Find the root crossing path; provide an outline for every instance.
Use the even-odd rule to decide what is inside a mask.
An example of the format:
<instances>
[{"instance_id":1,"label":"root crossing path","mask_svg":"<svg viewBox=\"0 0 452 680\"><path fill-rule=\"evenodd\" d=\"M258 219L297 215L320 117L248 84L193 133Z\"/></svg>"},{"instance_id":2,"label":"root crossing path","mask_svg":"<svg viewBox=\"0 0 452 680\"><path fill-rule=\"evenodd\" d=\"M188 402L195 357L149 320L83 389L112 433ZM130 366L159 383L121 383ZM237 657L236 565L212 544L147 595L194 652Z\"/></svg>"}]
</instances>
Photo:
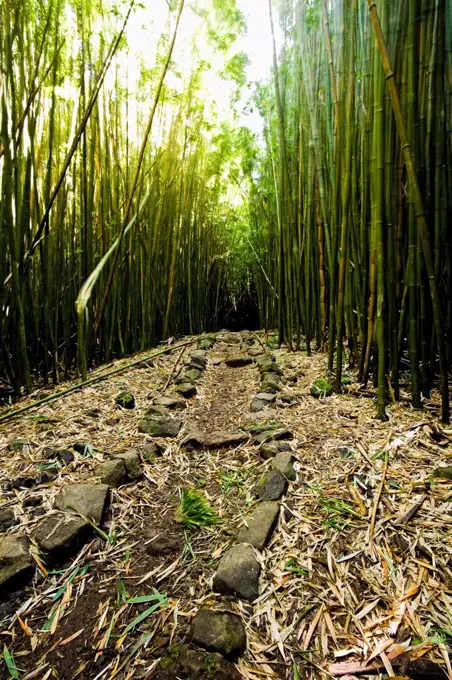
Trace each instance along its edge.
<instances>
[{"instance_id":1,"label":"root crossing path","mask_svg":"<svg viewBox=\"0 0 452 680\"><path fill-rule=\"evenodd\" d=\"M413 678L452 677L448 653L452 588L450 478L451 432L438 428L434 398L431 412L420 415L403 404L391 406L388 424L375 420L371 391L365 398L351 377L343 395L312 397L314 381L325 376L325 356L276 350L251 333L221 333L107 380L29 413L0 427L1 482L0 529L0 614L3 656L0 660L0 678L85 680L144 678L229 679L363 677L402 675Z\"/></svg>"}]
</instances>

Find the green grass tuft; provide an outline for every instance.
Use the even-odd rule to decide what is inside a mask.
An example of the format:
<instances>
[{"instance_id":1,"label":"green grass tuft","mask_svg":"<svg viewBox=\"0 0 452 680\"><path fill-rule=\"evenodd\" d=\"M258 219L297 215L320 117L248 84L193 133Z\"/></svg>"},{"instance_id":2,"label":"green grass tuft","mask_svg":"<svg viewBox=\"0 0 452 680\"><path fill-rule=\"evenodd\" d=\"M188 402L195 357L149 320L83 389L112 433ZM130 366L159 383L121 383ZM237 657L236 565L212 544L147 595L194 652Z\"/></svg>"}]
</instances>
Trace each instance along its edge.
<instances>
[{"instance_id":1,"label":"green grass tuft","mask_svg":"<svg viewBox=\"0 0 452 680\"><path fill-rule=\"evenodd\" d=\"M211 526L216 524L220 521L218 516L209 504L205 496L201 491L192 489L182 489L179 506L176 512L176 520L184 525L188 529L194 529L206 526Z\"/></svg>"}]
</instances>

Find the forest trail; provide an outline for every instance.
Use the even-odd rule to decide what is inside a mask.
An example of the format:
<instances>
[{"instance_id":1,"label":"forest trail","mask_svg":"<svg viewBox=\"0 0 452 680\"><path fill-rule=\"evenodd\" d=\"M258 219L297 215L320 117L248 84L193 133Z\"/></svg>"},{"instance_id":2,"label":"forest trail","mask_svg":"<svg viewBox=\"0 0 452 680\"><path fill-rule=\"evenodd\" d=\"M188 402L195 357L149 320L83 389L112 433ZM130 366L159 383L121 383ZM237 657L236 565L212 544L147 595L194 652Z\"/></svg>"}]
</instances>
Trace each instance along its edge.
<instances>
[{"instance_id":1,"label":"forest trail","mask_svg":"<svg viewBox=\"0 0 452 680\"><path fill-rule=\"evenodd\" d=\"M386 424L376 419L374 403L351 381L342 394L315 399L310 392L314 380L325 375L326 355L265 348L272 355L263 360L263 335L220 333L215 340L204 339L205 355L194 345L171 353L39 408L0 426L1 485L0 558L9 537L24 536L34 558L25 557L27 583L11 594L6 579L0 603L0 628L7 653L0 661L0 678L43 679L184 678L280 678L375 677L376 672L419 678L452 677L446 646L451 628L451 481L435 477L435 470L452 459L451 432L437 427L438 398L432 402L432 411L416 412L405 402L389 405L390 420ZM64 538L73 555L52 562L39 545L61 532L58 524L43 538L36 529L51 516L63 516L60 491L75 482L99 486L101 479L110 481L110 500L96 531L76 533L77 550L66 533ZM236 544L264 544L248 550L259 574L257 597L243 597L226 587L225 565ZM182 488L201 491L222 521L214 526L187 531L176 518ZM280 382L271 408L250 412L260 385L259 370L267 383ZM197 396L184 400L174 392L174 379L190 370ZM234 558L240 586L256 586L257 578ZM135 408L120 408L114 400L123 390L134 395ZM262 486L262 479L273 472L273 483L280 482L282 469L283 487ZM202 651L203 647L224 652L229 659ZM175 399L171 404L161 397L170 378L166 396ZM216 619L210 610L222 610L228 614ZM133 450L124 463L115 456ZM86 530L86 518L79 515L80 526ZM6 568L0 560L0 584Z\"/></svg>"}]
</instances>

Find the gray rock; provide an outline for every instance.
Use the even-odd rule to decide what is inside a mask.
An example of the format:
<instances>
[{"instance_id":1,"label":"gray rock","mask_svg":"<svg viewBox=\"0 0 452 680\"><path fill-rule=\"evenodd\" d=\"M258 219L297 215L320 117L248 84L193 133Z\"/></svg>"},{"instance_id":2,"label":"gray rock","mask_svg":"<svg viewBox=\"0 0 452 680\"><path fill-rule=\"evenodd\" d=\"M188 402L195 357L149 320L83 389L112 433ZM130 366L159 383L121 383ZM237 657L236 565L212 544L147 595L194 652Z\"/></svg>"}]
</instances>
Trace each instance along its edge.
<instances>
[{"instance_id":1,"label":"gray rock","mask_svg":"<svg viewBox=\"0 0 452 680\"><path fill-rule=\"evenodd\" d=\"M258 434L254 437L256 443L259 444L264 443L270 441L275 441L291 439L293 438L293 434L285 428L279 428L281 429L271 430L265 431Z\"/></svg>"},{"instance_id":2,"label":"gray rock","mask_svg":"<svg viewBox=\"0 0 452 680\"><path fill-rule=\"evenodd\" d=\"M254 397L251 403L250 408L250 412L258 412L270 407L274 404L276 400L276 396L274 394L261 392Z\"/></svg>"},{"instance_id":3,"label":"gray rock","mask_svg":"<svg viewBox=\"0 0 452 680\"><path fill-rule=\"evenodd\" d=\"M226 343L227 344L238 344L240 343L242 339L240 335L239 334L229 333L225 333L222 338L222 341Z\"/></svg>"},{"instance_id":4,"label":"gray rock","mask_svg":"<svg viewBox=\"0 0 452 680\"><path fill-rule=\"evenodd\" d=\"M134 449L129 451L115 455L115 459L123 461L125 465L125 469L129 480L134 481L138 479L142 474L140 458L138 454Z\"/></svg>"},{"instance_id":5,"label":"gray rock","mask_svg":"<svg viewBox=\"0 0 452 680\"><path fill-rule=\"evenodd\" d=\"M211 360L212 365L214 366L218 366L222 364L223 363L223 359L219 357L213 357Z\"/></svg>"},{"instance_id":6,"label":"gray rock","mask_svg":"<svg viewBox=\"0 0 452 680\"><path fill-rule=\"evenodd\" d=\"M210 651L219 653L230 659L235 659L246 650L246 634L245 629L241 620L238 616L232 613L206 609L202 609L197 612L192 622L190 633L193 642L198 645Z\"/></svg>"},{"instance_id":7,"label":"gray rock","mask_svg":"<svg viewBox=\"0 0 452 680\"><path fill-rule=\"evenodd\" d=\"M0 509L0 532L6 532L10 528L18 524L18 520L15 517L13 510L8 508L3 508L5 509Z\"/></svg>"},{"instance_id":8,"label":"gray rock","mask_svg":"<svg viewBox=\"0 0 452 680\"><path fill-rule=\"evenodd\" d=\"M55 459L59 461L63 465L68 465L73 462L75 458L72 452L64 449L59 449L47 448L42 451L42 457L46 459Z\"/></svg>"},{"instance_id":9,"label":"gray rock","mask_svg":"<svg viewBox=\"0 0 452 680\"><path fill-rule=\"evenodd\" d=\"M148 460L152 459L156 457L161 457L163 453L163 448L158 444L154 442L144 444L141 448L142 452L145 459Z\"/></svg>"},{"instance_id":10,"label":"gray rock","mask_svg":"<svg viewBox=\"0 0 452 680\"><path fill-rule=\"evenodd\" d=\"M57 496L55 502L55 506L61 510L71 510L96 523L100 524L105 507L107 503L108 490L108 486L103 484L78 483L66 486Z\"/></svg>"},{"instance_id":11,"label":"gray rock","mask_svg":"<svg viewBox=\"0 0 452 680\"><path fill-rule=\"evenodd\" d=\"M200 379L202 375L202 371L196 368L192 368L186 372L183 376L182 384L185 383L193 383Z\"/></svg>"},{"instance_id":12,"label":"gray rock","mask_svg":"<svg viewBox=\"0 0 452 680\"><path fill-rule=\"evenodd\" d=\"M164 396L158 396L154 401L155 405L171 410L182 410L186 408L186 403L180 399L173 398Z\"/></svg>"},{"instance_id":13,"label":"gray rock","mask_svg":"<svg viewBox=\"0 0 452 680\"><path fill-rule=\"evenodd\" d=\"M72 553L83 545L86 541L90 539L92 534L92 528L88 521L69 513L60 512L45 518L36 528L33 535L40 548L50 554L52 560L63 562L67 557L68 553Z\"/></svg>"},{"instance_id":14,"label":"gray rock","mask_svg":"<svg viewBox=\"0 0 452 680\"><path fill-rule=\"evenodd\" d=\"M254 425L249 428L250 435L256 436L265 432L271 432L281 428L281 424L278 421L274 420L270 423L266 423L259 425Z\"/></svg>"},{"instance_id":15,"label":"gray rock","mask_svg":"<svg viewBox=\"0 0 452 680\"><path fill-rule=\"evenodd\" d=\"M176 437L179 433L183 423L178 419L174 419L168 416L156 414L152 415L149 415L142 419L138 424L138 431L156 437Z\"/></svg>"},{"instance_id":16,"label":"gray rock","mask_svg":"<svg viewBox=\"0 0 452 680\"><path fill-rule=\"evenodd\" d=\"M262 458L266 460L272 458L282 451L290 451L292 450L290 446L287 442L280 441L272 442L272 441L267 443L262 444L259 448L259 452Z\"/></svg>"},{"instance_id":17,"label":"gray rock","mask_svg":"<svg viewBox=\"0 0 452 680\"><path fill-rule=\"evenodd\" d=\"M269 540L277 522L279 510L278 503L268 501L260 504L253 512L251 517L247 518L247 525L241 529L237 537L237 542L249 544L259 550L263 549Z\"/></svg>"},{"instance_id":18,"label":"gray rock","mask_svg":"<svg viewBox=\"0 0 452 680\"><path fill-rule=\"evenodd\" d=\"M184 384L180 384L176 387L175 391L180 394L185 398L190 398L194 397L197 393L196 387L193 385L189 383L182 383Z\"/></svg>"},{"instance_id":19,"label":"gray rock","mask_svg":"<svg viewBox=\"0 0 452 680\"><path fill-rule=\"evenodd\" d=\"M275 469L265 475L257 489L257 497L263 501L275 501L279 500L286 494L288 487L288 481L284 475L280 471Z\"/></svg>"},{"instance_id":20,"label":"gray rock","mask_svg":"<svg viewBox=\"0 0 452 680\"><path fill-rule=\"evenodd\" d=\"M116 396L115 401L118 405L125 409L135 409L135 400L134 395L127 391L124 391Z\"/></svg>"},{"instance_id":21,"label":"gray rock","mask_svg":"<svg viewBox=\"0 0 452 680\"><path fill-rule=\"evenodd\" d=\"M296 474L295 470L293 466L293 455L289 452L280 452L272 459L271 463L274 469L279 470L288 480L292 481L296 481Z\"/></svg>"},{"instance_id":22,"label":"gray rock","mask_svg":"<svg viewBox=\"0 0 452 680\"><path fill-rule=\"evenodd\" d=\"M235 356L227 357L225 360L226 365L233 368L237 368L246 366L252 364L252 358L248 356L238 355L240 356Z\"/></svg>"},{"instance_id":23,"label":"gray rock","mask_svg":"<svg viewBox=\"0 0 452 680\"><path fill-rule=\"evenodd\" d=\"M254 555L253 550L250 545L235 544L224 554L219 563L218 569L214 577L213 584L214 590L223 594L230 595L236 595L241 598L249 601L253 601L258 597L259 591L258 582L261 569L260 565Z\"/></svg>"},{"instance_id":24,"label":"gray rock","mask_svg":"<svg viewBox=\"0 0 452 680\"><path fill-rule=\"evenodd\" d=\"M197 370L204 371L207 365L206 352L202 351L197 351L192 353L190 359L189 367Z\"/></svg>"},{"instance_id":25,"label":"gray rock","mask_svg":"<svg viewBox=\"0 0 452 680\"><path fill-rule=\"evenodd\" d=\"M452 466L443 466L435 469L433 473L433 477L435 478L439 478L448 480L452 480Z\"/></svg>"},{"instance_id":26,"label":"gray rock","mask_svg":"<svg viewBox=\"0 0 452 680\"><path fill-rule=\"evenodd\" d=\"M190 356L191 359L195 359L203 361L207 361L207 352L203 350L197 350L193 351Z\"/></svg>"},{"instance_id":27,"label":"gray rock","mask_svg":"<svg viewBox=\"0 0 452 680\"><path fill-rule=\"evenodd\" d=\"M200 350L207 350L211 348L215 343L215 338L213 337L206 336L199 341L198 348Z\"/></svg>"},{"instance_id":28,"label":"gray rock","mask_svg":"<svg viewBox=\"0 0 452 680\"><path fill-rule=\"evenodd\" d=\"M192 430L185 439L183 443L194 447L217 448L226 448L236 446L249 440L247 433L233 433L221 431L214 431L210 433L202 433L196 430Z\"/></svg>"},{"instance_id":29,"label":"gray rock","mask_svg":"<svg viewBox=\"0 0 452 680\"><path fill-rule=\"evenodd\" d=\"M175 646L171 645L160 663L152 674L153 680L175 680L176 678L182 680L243 680L243 676L236 670L234 664L224 659L222 655L205 651L190 649L184 645Z\"/></svg>"},{"instance_id":30,"label":"gray rock","mask_svg":"<svg viewBox=\"0 0 452 680\"><path fill-rule=\"evenodd\" d=\"M149 416L152 417L157 414L158 415L163 415L169 417L170 417L170 413L168 409L161 405L155 404L146 409L144 416L145 418Z\"/></svg>"},{"instance_id":31,"label":"gray rock","mask_svg":"<svg viewBox=\"0 0 452 680\"><path fill-rule=\"evenodd\" d=\"M255 358L261 356L265 354L264 350L260 347L255 346L257 347L250 347L248 351L249 356Z\"/></svg>"},{"instance_id":32,"label":"gray rock","mask_svg":"<svg viewBox=\"0 0 452 680\"><path fill-rule=\"evenodd\" d=\"M0 597L2 597L12 590L23 585L29 581L33 575L34 571L34 565L28 549L28 542L25 536L19 535L7 535L0 539Z\"/></svg>"},{"instance_id":33,"label":"gray rock","mask_svg":"<svg viewBox=\"0 0 452 680\"><path fill-rule=\"evenodd\" d=\"M126 468L124 461L115 458L104 462L97 467L97 476L99 476L103 484L105 484L113 488L117 488L128 482Z\"/></svg>"}]
</instances>

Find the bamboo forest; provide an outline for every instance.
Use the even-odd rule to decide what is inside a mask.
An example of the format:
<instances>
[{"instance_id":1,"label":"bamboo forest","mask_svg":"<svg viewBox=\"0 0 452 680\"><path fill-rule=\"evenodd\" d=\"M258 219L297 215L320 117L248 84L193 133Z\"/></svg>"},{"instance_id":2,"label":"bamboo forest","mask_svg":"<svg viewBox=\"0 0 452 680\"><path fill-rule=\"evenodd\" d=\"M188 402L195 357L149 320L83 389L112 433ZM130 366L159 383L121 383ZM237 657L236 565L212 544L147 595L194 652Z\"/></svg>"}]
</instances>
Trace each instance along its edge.
<instances>
[{"instance_id":1,"label":"bamboo forest","mask_svg":"<svg viewBox=\"0 0 452 680\"><path fill-rule=\"evenodd\" d=\"M452 355L452 0L0 0L0 680L104 680L141 678L198 680L328 679L452 680L452 430L449 425Z\"/></svg>"}]
</instances>

